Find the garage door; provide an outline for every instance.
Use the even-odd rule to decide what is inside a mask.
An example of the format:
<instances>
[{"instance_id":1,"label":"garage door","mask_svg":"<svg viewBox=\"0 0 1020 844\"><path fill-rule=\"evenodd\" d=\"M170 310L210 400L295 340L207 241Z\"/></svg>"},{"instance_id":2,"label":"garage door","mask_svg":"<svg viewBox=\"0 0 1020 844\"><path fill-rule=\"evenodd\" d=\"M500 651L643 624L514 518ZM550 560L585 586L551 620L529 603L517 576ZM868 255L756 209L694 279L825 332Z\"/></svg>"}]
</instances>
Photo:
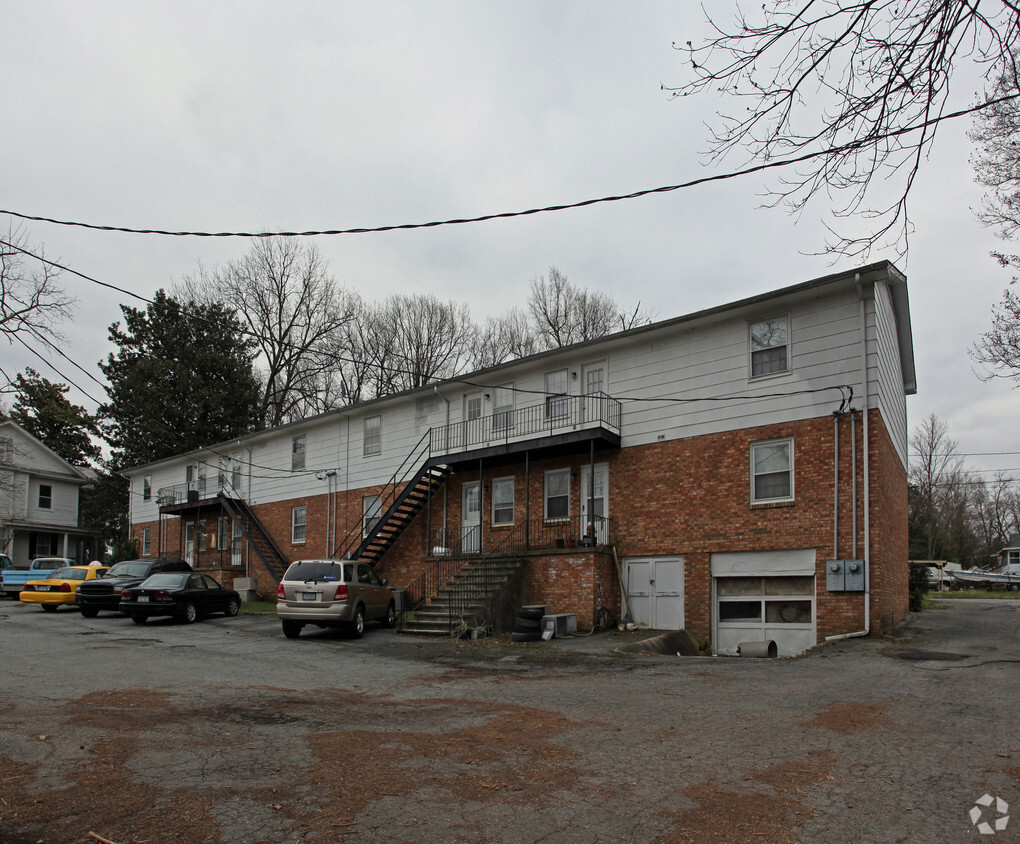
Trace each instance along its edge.
<instances>
[{"instance_id":1,"label":"garage door","mask_svg":"<svg viewBox=\"0 0 1020 844\"><path fill-rule=\"evenodd\" d=\"M627 587L633 621L640 626L658 630L678 630L684 627L683 598L683 557L652 557L648 558L629 558L624 560Z\"/></svg>"}]
</instances>

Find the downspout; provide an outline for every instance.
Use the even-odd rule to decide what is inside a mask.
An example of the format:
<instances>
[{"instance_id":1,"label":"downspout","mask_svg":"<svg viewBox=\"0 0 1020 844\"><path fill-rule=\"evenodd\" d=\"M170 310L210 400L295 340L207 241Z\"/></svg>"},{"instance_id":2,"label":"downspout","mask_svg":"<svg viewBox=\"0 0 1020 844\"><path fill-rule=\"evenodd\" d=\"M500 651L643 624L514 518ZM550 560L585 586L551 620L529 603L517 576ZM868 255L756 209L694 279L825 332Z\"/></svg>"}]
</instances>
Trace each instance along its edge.
<instances>
[{"instance_id":1,"label":"downspout","mask_svg":"<svg viewBox=\"0 0 1020 844\"><path fill-rule=\"evenodd\" d=\"M863 439L864 528L864 566L865 570L864 609L864 628L858 631L826 637L826 641L830 641L867 636L870 632L870 604L871 600L870 577L870 503L868 425L868 401L869 387L867 373L867 327L866 304L858 272L854 277L860 303L861 327L861 368L863 415L862 435ZM856 559L856 515L854 515L854 555ZM856 486L856 461L852 468L855 488ZM856 488L854 492L854 507L856 511ZM852 432L855 440L855 431Z\"/></svg>"},{"instance_id":2,"label":"downspout","mask_svg":"<svg viewBox=\"0 0 1020 844\"><path fill-rule=\"evenodd\" d=\"M833 525L833 560L839 560L838 547L838 532L839 516L838 512L839 502L839 421L840 413L838 410L834 415L834 502Z\"/></svg>"}]
</instances>

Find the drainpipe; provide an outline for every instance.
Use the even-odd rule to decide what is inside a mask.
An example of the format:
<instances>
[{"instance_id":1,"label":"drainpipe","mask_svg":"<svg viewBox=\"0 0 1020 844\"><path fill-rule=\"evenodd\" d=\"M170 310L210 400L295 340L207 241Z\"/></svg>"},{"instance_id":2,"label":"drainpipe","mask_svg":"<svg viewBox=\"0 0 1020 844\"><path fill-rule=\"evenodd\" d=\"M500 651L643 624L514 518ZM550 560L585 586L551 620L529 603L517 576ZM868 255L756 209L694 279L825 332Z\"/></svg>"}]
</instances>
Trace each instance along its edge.
<instances>
[{"instance_id":1,"label":"drainpipe","mask_svg":"<svg viewBox=\"0 0 1020 844\"><path fill-rule=\"evenodd\" d=\"M839 418L840 414L838 410L834 415L834 502L833 525L833 560L839 560L838 549L838 530L839 516L838 512L839 500Z\"/></svg>"},{"instance_id":2,"label":"drainpipe","mask_svg":"<svg viewBox=\"0 0 1020 844\"><path fill-rule=\"evenodd\" d=\"M860 303L861 329L861 368L863 415L862 431L863 443L864 523L864 564L865 568L864 613L864 626L862 630L844 634L839 634L826 637L826 641L830 641L867 636L870 632L870 602L871 598L870 579L871 570L870 559L870 502L868 424L868 397L867 350L867 328L866 305L859 272L854 277ZM854 480L856 486L856 461L852 468ZM854 528L855 558L856 556L856 523ZM856 490L854 496L854 506L856 509Z\"/></svg>"}]
</instances>

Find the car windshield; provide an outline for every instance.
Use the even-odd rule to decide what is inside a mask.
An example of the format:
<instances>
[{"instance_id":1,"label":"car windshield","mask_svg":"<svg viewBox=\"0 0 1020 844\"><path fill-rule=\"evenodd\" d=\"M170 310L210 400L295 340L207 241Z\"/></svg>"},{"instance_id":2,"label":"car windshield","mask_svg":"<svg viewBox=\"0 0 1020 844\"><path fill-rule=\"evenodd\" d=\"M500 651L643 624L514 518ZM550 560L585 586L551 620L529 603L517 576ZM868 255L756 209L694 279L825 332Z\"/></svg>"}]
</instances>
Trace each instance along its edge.
<instances>
[{"instance_id":1,"label":"car windshield","mask_svg":"<svg viewBox=\"0 0 1020 844\"><path fill-rule=\"evenodd\" d=\"M51 575L49 579L78 580L86 580L86 570L79 568L66 567L57 570Z\"/></svg>"},{"instance_id":2,"label":"car windshield","mask_svg":"<svg viewBox=\"0 0 1020 844\"><path fill-rule=\"evenodd\" d=\"M116 576L130 576L139 577L148 574L150 567L150 563L140 562L122 562L115 565L108 571L107 576L113 577Z\"/></svg>"},{"instance_id":3,"label":"car windshield","mask_svg":"<svg viewBox=\"0 0 1020 844\"><path fill-rule=\"evenodd\" d=\"M343 579L343 567L338 561L299 561L292 564L285 575L285 580L296 581L338 581Z\"/></svg>"},{"instance_id":4,"label":"car windshield","mask_svg":"<svg viewBox=\"0 0 1020 844\"><path fill-rule=\"evenodd\" d=\"M186 583L189 573L160 573L152 575L140 585L147 588L153 587L156 588L176 588L183 587Z\"/></svg>"}]
</instances>

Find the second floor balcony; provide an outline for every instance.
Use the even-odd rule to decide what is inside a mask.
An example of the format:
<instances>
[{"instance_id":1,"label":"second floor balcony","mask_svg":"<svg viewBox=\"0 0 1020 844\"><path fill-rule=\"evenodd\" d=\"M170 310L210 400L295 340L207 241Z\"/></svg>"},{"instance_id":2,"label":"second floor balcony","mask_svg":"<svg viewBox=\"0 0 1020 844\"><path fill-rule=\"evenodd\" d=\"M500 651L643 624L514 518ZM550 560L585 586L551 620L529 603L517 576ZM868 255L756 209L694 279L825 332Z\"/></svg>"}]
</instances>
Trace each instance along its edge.
<instances>
[{"instance_id":1,"label":"second floor balcony","mask_svg":"<svg viewBox=\"0 0 1020 844\"><path fill-rule=\"evenodd\" d=\"M575 442L599 440L613 446L620 446L621 403L604 393L578 396L559 395L545 397L541 403L519 408L501 410L457 423L435 427L431 431L430 446L433 457L445 456L466 458L493 453L506 453Z\"/></svg>"}]
</instances>

